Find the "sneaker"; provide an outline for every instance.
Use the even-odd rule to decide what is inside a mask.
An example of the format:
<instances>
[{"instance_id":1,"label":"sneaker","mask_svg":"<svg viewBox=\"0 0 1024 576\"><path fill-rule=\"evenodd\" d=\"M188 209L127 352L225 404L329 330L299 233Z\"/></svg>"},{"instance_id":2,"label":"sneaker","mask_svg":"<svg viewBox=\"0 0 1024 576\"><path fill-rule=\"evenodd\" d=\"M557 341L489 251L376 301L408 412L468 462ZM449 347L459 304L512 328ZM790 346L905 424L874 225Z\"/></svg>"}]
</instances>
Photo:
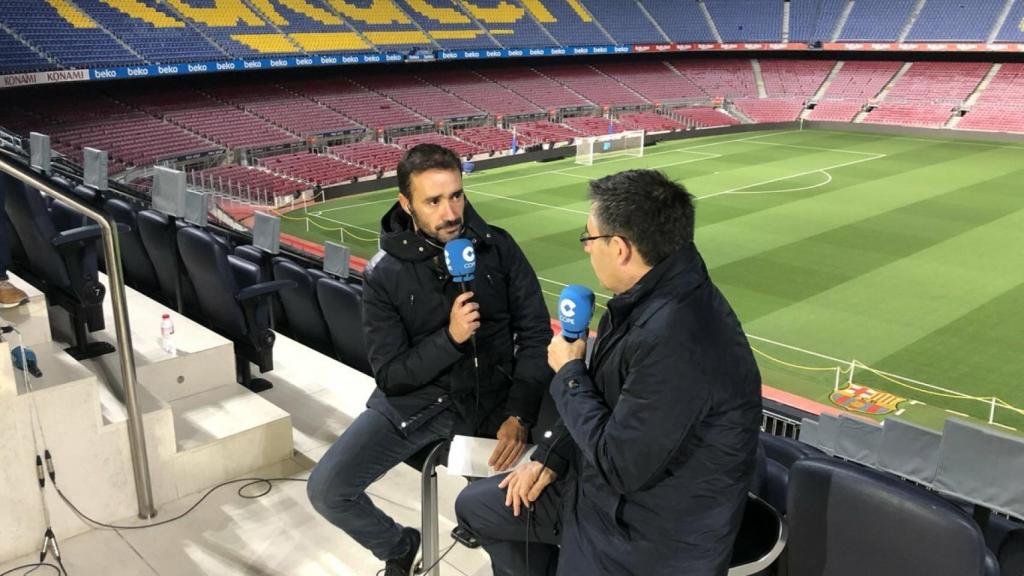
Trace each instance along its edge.
<instances>
[{"instance_id":1,"label":"sneaker","mask_svg":"<svg viewBox=\"0 0 1024 576\"><path fill-rule=\"evenodd\" d=\"M9 280L0 280L0 308L14 308L28 302L28 297L26 293L12 284Z\"/></svg>"},{"instance_id":2,"label":"sneaker","mask_svg":"<svg viewBox=\"0 0 1024 576\"><path fill-rule=\"evenodd\" d=\"M421 538L419 531L412 528L403 528L402 533L402 540L408 544L408 549L404 554L396 558L387 560L384 572L384 576L410 576L414 565L415 560L419 551Z\"/></svg>"}]
</instances>

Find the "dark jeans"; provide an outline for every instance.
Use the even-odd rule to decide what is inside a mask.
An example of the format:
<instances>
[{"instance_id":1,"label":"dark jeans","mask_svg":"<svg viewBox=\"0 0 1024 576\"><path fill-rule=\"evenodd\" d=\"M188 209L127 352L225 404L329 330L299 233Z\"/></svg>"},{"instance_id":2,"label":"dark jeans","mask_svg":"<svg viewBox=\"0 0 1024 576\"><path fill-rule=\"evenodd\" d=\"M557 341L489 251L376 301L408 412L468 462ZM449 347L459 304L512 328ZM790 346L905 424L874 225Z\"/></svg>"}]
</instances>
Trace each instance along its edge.
<instances>
[{"instance_id":1,"label":"dark jeans","mask_svg":"<svg viewBox=\"0 0 1024 576\"><path fill-rule=\"evenodd\" d=\"M366 488L384 474L435 441L450 439L454 416L452 409L444 411L404 438L383 415L373 409L367 409L360 414L323 456L310 475L307 490L308 497L316 511L382 560L396 557L402 554L401 527L375 505L365 493Z\"/></svg>"},{"instance_id":2,"label":"dark jeans","mask_svg":"<svg viewBox=\"0 0 1024 576\"><path fill-rule=\"evenodd\" d=\"M506 474L473 482L461 492L456 502L456 514L460 526L475 534L491 558L494 576L552 576L556 574L559 552L558 545L561 539L561 516L562 492L566 489L563 481L556 481L545 489L529 514L522 510L519 517L515 517L511 508L505 506L506 491L497 487Z\"/></svg>"}]
</instances>

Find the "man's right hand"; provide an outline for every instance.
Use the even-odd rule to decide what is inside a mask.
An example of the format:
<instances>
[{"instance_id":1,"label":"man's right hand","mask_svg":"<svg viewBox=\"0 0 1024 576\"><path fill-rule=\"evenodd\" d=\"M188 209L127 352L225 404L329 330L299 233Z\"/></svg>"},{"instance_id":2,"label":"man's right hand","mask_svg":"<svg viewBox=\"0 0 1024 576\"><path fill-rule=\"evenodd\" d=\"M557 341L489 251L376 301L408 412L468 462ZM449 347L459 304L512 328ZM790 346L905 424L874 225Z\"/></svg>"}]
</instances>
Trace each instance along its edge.
<instances>
[{"instance_id":1,"label":"man's right hand","mask_svg":"<svg viewBox=\"0 0 1024 576\"><path fill-rule=\"evenodd\" d=\"M453 341L458 344L462 344L469 340L480 326L480 319L479 304L468 301L473 297L473 292L466 292L456 297L451 310L448 331Z\"/></svg>"},{"instance_id":2,"label":"man's right hand","mask_svg":"<svg viewBox=\"0 0 1024 576\"><path fill-rule=\"evenodd\" d=\"M528 507L539 498L545 488L557 478L557 473L536 461L529 461L519 466L503 479L499 485L500 489L506 489L506 507L511 506L516 517L520 515L521 509Z\"/></svg>"}]
</instances>

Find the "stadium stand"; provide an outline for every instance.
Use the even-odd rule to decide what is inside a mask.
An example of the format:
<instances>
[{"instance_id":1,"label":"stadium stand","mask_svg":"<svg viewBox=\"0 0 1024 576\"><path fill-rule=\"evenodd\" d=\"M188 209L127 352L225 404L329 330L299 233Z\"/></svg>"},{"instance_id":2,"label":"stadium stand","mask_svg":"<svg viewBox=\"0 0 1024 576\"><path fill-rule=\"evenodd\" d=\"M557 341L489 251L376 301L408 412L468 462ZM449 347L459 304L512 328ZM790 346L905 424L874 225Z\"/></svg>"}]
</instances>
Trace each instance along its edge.
<instances>
[{"instance_id":1,"label":"stadium stand","mask_svg":"<svg viewBox=\"0 0 1024 576\"><path fill-rule=\"evenodd\" d=\"M748 98L738 98L733 101L737 107L752 120L758 123L787 122L796 120L804 106L804 100L791 98L768 98L764 99Z\"/></svg>"},{"instance_id":2,"label":"stadium stand","mask_svg":"<svg viewBox=\"0 0 1024 576\"><path fill-rule=\"evenodd\" d=\"M1006 20L998 33L996 42L1024 42L1024 3L1020 2L1015 2L1011 8Z\"/></svg>"},{"instance_id":3,"label":"stadium stand","mask_svg":"<svg viewBox=\"0 0 1024 576\"><path fill-rule=\"evenodd\" d=\"M401 137L394 140L394 143L404 149L408 149L422 143L426 143L435 144L446 147L452 150L462 157L468 158L473 156L482 152L481 148L453 137L447 136L437 133L423 133L414 135Z\"/></svg>"},{"instance_id":4,"label":"stadium stand","mask_svg":"<svg viewBox=\"0 0 1024 576\"><path fill-rule=\"evenodd\" d=\"M783 3L779 1L751 0L704 0L705 5L712 16L723 42L758 41L779 42L782 38Z\"/></svg>"},{"instance_id":5,"label":"stadium stand","mask_svg":"<svg viewBox=\"0 0 1024 576\"><path fill-rule=\"evenodd\" d=\"M875 98L901 67L902 62L882 61L845 61L827 88L824 95L825 99L853 99L865 104L867 100Z\"/></svg>"},{"instance_id":6,"label":"stadium stand","mask_svg":"<svg viewBox=\"0 0 1024 576\"><path fill-rule=\"evenodd\" d=\"M1002 9L1006 4L1004 0L972 0L968 2L961 0L927 0L913 25L906 40L911 41L949 40L982 42L986 41Z\"/></svg>"},{"instance_id":7,"label":"stadium stand","mask_svg":"<svg viewBox=\"0 0 1024 576\"><path fill-rule=\"evenodd\" d=\"M595 65L597 70L615 79L653 103L666 103L705 98L704 92L695 84L666 66L663 61L639 61L635 62L618 62Z\"/></svg>"},{"instance_id":8,"label":"stadium stand","mask_svg":"<svg viewBox=\"0 0 1024 576\"><path fill-rule=\"evenodd\" d=\"M736 125L741 122L722 110L713 108L689 107L672 108L671 113L688 125L700 128L705 128Z\"/></svg>"},{"instance_id":9,"label":"stadium stand","mask_svg":"<svg viewBox=\"0 0 1024 576\"><path fill-rule=\"evenodd\" d=\"M685 125L678 121L666 116L649 112L643 112L639 113L631 113L623 114L618 117L618 122L623 130L643 130L646 132L660 132L685 129Z\"/></svg>"},{"instance_id":10,"label":"stadium stand","mask_svg":"<svg viewBox=\"0 0 1024 576\"><path fill-rule=\"evenodd\" d=\"M1024 91L1024 64L1014 63L1004 63L990 83L956 127L961 129L1024 133L1024 101L1020 98Z\"/></svg>"},{"instance_id":11,"label":"stadium stand","mask_svg":"<svg viewBox=\"0 0 1024 576\"><path fill-rule=\"evenodd\" d=\"M252 200L259 198L293 196L309 188L306 184L293 179L281 176L259 168L235 165L224 165L198 172L189 173L188 181L209 190L214 190L220 194Z\"/></svg>"},{"instance_id":12,"label":"stadium stand","mask_svg":"<svg viewBox=\"0 0 1024 576\"><path fill-rule=\"evenodd\" d=\"M710 97L757 97L757 92L751 60L742 59L701 60L675 59L669 62L675 69L702 89Z\"/></svg>"},{"instance_id":13,"label":"stadium stand","mask_svg":"<svg viewBox=\"0 0 1024 576\"><path fill-rule=\"evenodd\" d=\"M847 21L839 37L842 41L859 41L863 40L878 41L891 41L897 39L913 11L916 0L857 0L854 4Z\"/></svg>"},{"instance_id":14,"label":"stadium stand","mask_svg":"<svg viewBox=\"0 0 1024 576\"><path fill-rule=\"evenodd\" d=\"M636 8L633 0L600 0L586 2L586 7L617 44L651 44L662 43L667 40L657 29L652 21Z\"/></svg>"},{"instance_id":15,"label":"stadium stand","mask_svg":"<svg viewBox=\"0 0 1024 576\"><path fill-rule=\"evenodd\" d=\"M545 76L530 68L521 67L478 69L480 75L506 87L548 111L567 108L591 107L592 103L569 89L564 85Z\"/></svg>"},{"instance_id":16,"label":"stadium stand","mask_svg":"<svg viewBox=\"0 0 1024 576\"><path fill-rule=\"evenodd\" d=\"M671 39L678 42L716 42L715 38L696 2L681 2L677 0L641 0L642 5Z\"/></svg>"},{"instance_id":17,"label":"stadium stand","mask_svg":"<svg viewBox=\"0 0 1024 576\"><path fill-rule=\"evenodd\" d=\"M979 63L914 62L909 69L892 87L879 107L867 115L865 122L930 127L941 127L950 117L954 108L960 105L976 88L992 64Z\"/></svg>"},{"instance_id":18,"label":"stadium stand","mask_svg":"<svg viewBox=\"0 0 1024 576\"><path fill-rule=\"evenodd\" d=\"M396 146L375 141L364 141L344 145L334 146L328 149L328 153L350 163L366 167L380 173L394 170L404 153L403 149Z\"/></svg>"},{"instance_id":19,"label":"stadium stand","mask_svg":"<svg viewBox=\"0 0 1024 576\"><path fill-rule=\"evenodd\" d=\"M239 105L248 111L292 133L302 136L325 134L339 134L343 132L363 132L362 128L346 117L326 107L291 93L280 87L269 83L250 83L222 82L206 88L206 92L218 100Z\"/></svg>"},{"instance_id":20,"label":"stadium stand","mask_svg":"<svg viewBox=\"0 0 1024 576\"><path fill-rule=\"evenodd\" d=\"M66 68L84 68L117 64L130 64L141 63L141 59L123 46L87 15L68 2L60 0L6 0L0 3L0 20L9 28L16 31L20 38L43 51ZM12 72L49 69L55 68L24 44L4 32L0 47L0 70Z\"/></svg>"},{"instance_id":21,"label":"stadium stand","mask_svg":"<svg viewBox=\"0 0 1024 576\"><path fill-rule=\"evenodd\" d=\"M563 84L568 88L595 103L605 106L640 105L649 104L646 100L616 80L599 72L590 66L575 64L564 64L562 65L551 65L535 68L539 73Z\"/></svg>"},{"instance_id":22,"label":"stadium stand","mask_svg":"<svg viewBox=\"0 0 1024 576\"><path fill-rule=\"evenodd\" d=\"M864 108L865 102L858 100L822 100L817 102L815 106L808 115L806 119L817 121L851 122L858 113Z\"/></svg>"},{"instance_id":23,"label":"stadium stand","mask_svg":"<svg viewBox=\"0 0 1024 576\"><path fill-rule=\"evenodd\" d=\"M835 61L804 61L761 59L760 64L766 93L770 97L783 97L806 98L815 94L821 86L826 77L835 65Z\"/></svg>"},{"instance_id":24,"label":"stadium stand","mask_svg":"<svg viewBox=\"0 0 1024 576\"><path fill-rule=\"evenodd\" d=\"M599 28L593 16L579 0L569 0L565 2L533 0L523 0L523 5L530 11L533 16L556 40L562 46L583 46L612 44L615 42ZM613 0L602 0L608 2ZM632 6L628 9L633 10Z\"/></svg>"},{"instance_id":25,"label":"stadium stand","mask_svg":"<svg viewBox=\"0 0 1024 576\"><path fill-rule=\"evenodd\" d=\"M404 75L380 75L360 75L350 77L354 83L382 94L400 103L425 117L435 121L441 121L452 118L478 117L485 115L482 111L453 95L418 79Z\"/></svg>"},{"instance_id":26,"label":"stadium stand","mask_svg":"<svg viewBox=\"0 0 1024 576\"><path fill-rule=\"evenodd\" d=\"M790 25L789 42L831 42L833 32L847 4L847 0L790 0Z\"/></svg>"},{"instance_id":27,"label":"stadium stand","mask_svg":"<svg viewBox=\"0 0 1024 576\"><path fill-rule=\"evenodd\" d=\"M384 130L396 127L430 125L430 121L385 96L356 85L341 77L304 80L294 80L281 84L286 88L304 96L352 119L356 122L373 130Z\"/></svg>"},{"instance_id":28,"label":"stadium stand","mask_svg":"<svg viewBox=\"0 0 1024 576\"><path fill-rule=\"evenodd\" d=\"M166 4L188 23L231 55L239 56L293 54L300 52L299 48L282 35L276 32L261 15L243 3L214 3L209 6L197 7L182 0L167 0Z\"/></svg>"},{"instance_id":29,"label":"stadium stand","mask_svg":"<svg viewBox=\"0 0 1024 576\"><path fill-rule=\"evenodd\" d=\"M596 136L606 134L622 132L623 128L619 122L607 118L588 116L564 118L563 123L579 133L588 136Z\"/></svg>"},{"instance_id":30,"label":"stadium stand","mask_svg":"<svg viewBox=\"0 0 1024 576\"><path fill-rule=\"evenodd\" d=\"M4 58L0 63L0 73L5 74L12 73L31 72L49 70L59 68L49 61L26 44L5 31L0 31L0 53L4 53Z\"/></svg>"},{"instance_id":31,"label":"stadium stand","mask_svg":"<svg viewBox=\"0 0 1024 576\"><path fill-rule=\"evenodd\" d=\"M301 3L269 2L253 2L252 6L272 28L259 30L257 34L248 34L230 29L231 40L245 45L262 54L285 52L329 53L351 51L367 52L373 50L372 46L365 40L329 6L314 0ZM277 29L284 34L275 33Z\"/></svg>"},{"instance_id":32,"label":"stadium stand","mask_svg":"<svg viewBox=\"0 0 1024 576\"><path fill-rule=\"evenodd\" d=\"M329 156L302 152L262 158L258 161L260 165L280 175L300 180L311 185L328 186L353 181L358 178L375 174L375 172L365 167L353 165Z\"/></svg>"},{"instance_id":33,"label":"stadium stand","mask_svg":"<svg viewBox=\"0 0 1024 576\"><path fill-rule=\"evenodd\" d=\"M919 102L909 103L883 102L880 106L868 114L864 121L869 123L884 124L891 124L908 126L938 128L943 126L949 119L955 107L950 104Z\"/></svg>"},{"instance_id":34,"label":"stadium stand","mask_svg":"<svg viewBox=\"0 0 1024 576\"><path fill-rule=\"evenodd\" d=\"M513 135L511 131L489 126L475 127L455 131L455 135L458 139L469 143L486 152L493 153L511 149Z\"/></svg>"},{"instance_id":35,"label":"stadium stand","mask_svg":"<svg viewBox=\"0 0 1024 576\"><path fill-rule=\"evenodd\" d=\"M582 135L569 127L549 121L532 121L516 123L512 128L516 134L520 146L524 146L541 143L569 142Z\"/></svg>"},{"instance_id":36,"label":"stadium stand","mask_svg":"<svg viewBox=\"0 0 1024 576\"><path fill-rule=\"evenodd\" d=\"M545 32L527 10L514 1L502 0L474 0L470 2L460 2L460 6L481 23L499 43L506 47L530 48L535 47L546 47L558 45L554 39Z\"/></svg>"},{"instance_id":37,"label":"stadium stand","mask_svg":"<svg viewBox=\"0 0 1024 576\"><path fill-rule=\"evenodd\" d=\"M419 78L450 93L454 94L476 107L494 116L501 116L527 114L534 114L543 112L538 106L516 93L469 70L439 70L439 71L420 73Z\"/></svg>"},{"instance_id":38,"label":"stadium stand","mask_svg":"<svg viewBox=\"0 0 1024 576\"><path fill-rule=\"evenodd\" d=\"M472 18L461 10L450 0L433 0L429 3L425 0L395 0L412 19L442 48L484 49L501 47L493 37Z\"/></svg>"},{"instance_id":39,"label":"stadium stand","mask_svg":"<svg viewBox=\"0 0 1024 576\"><path fill-rule=\"evenodd\" d=\"M165 5L148 4L135 0L77 0L76 4L114 35L130 45L134 51L151 63L157 64L183 62L197 60L218 60L227 57L226 52L203 37L196 29L171 14Z\"/></svg>"}]
</instances>

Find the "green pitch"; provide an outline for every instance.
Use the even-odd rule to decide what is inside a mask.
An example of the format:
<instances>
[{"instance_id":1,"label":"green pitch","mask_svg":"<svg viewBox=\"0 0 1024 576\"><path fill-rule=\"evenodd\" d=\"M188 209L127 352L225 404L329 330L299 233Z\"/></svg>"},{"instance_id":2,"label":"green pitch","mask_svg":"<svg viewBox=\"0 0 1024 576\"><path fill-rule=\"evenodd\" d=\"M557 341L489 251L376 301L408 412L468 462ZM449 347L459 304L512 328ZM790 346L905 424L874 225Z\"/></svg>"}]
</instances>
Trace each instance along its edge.
<instances>
[{"instance_id":1,"label":"green pitch","mask_svg":"<svg viewBox=\"0 0 1024 576\"><path fill-rule=\"evenodd\" d=\"M778 131L726 135L663 143L647 148L643 157L598 158L592 167L575 165L572 160L524 164L471 174L464 179L468 198L489 222L509 230L521 244L540 278L550 306L565 283L582 283L596 288L600 307L610 296L599 287L577 238L587 220L587 180L628 168L656 168L685 184L697 200L697 242L714 280L734 306L756 350L766 384L828 405L838 382L846 406L877 415L896 413L937 425L952 411L988 421L995 401L995 422L1024 430L1024 388L1019 381L1024 367L1024 146L818 131ZM376 250L378 223L398 192L392 189L339 199L283 215L282 231L318 242L343 239L356 255L369 258Z\"/></svg>"}]
</instances>

